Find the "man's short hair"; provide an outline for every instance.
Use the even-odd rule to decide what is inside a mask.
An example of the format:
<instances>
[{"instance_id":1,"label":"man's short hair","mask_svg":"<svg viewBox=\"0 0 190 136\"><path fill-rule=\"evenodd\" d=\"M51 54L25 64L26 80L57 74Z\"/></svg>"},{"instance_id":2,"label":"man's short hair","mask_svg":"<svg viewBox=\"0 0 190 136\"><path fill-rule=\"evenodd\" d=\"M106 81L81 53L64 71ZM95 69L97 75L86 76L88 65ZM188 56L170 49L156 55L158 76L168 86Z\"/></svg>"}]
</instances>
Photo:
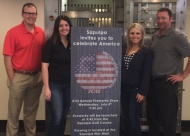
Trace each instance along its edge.
<instances>
[{"instance_id":1,"label":"man's short hair","mask_svg":"<svg viewBox=\"0 0 190 136\"><path fill-rule=\"evenodd\" d=\"M170 18L172 17L172 13L170 9L168 8L162 7L164 8L160 8L158 11L157 9L157 13L160 12L167 12Z\"/></svg>"}]
</instances>

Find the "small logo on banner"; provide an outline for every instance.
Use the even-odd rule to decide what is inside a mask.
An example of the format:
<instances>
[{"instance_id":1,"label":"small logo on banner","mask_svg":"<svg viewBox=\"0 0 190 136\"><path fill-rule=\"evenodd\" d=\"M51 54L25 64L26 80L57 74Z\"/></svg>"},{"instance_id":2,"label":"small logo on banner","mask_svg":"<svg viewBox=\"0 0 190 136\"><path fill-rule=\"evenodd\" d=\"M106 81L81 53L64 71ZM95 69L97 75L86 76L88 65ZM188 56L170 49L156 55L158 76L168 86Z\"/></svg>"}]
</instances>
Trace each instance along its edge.
<instances>
[{"instance_id":1,"label":"small logo on banner","mask_svg":"<svg viewBox=\"0 0 190 136\"><path fill-rule=\"evenodd\" d=\"M80 58L79 59L75 68L75 75L76 81L83 89L90 90L103 90L109 87L110 88L113 86L116 81L118 74L118 69L117 65L114 60L112 56L105 52L97 52L99 53L94 53L83 56Z\"/></svg>"}]
</instances>

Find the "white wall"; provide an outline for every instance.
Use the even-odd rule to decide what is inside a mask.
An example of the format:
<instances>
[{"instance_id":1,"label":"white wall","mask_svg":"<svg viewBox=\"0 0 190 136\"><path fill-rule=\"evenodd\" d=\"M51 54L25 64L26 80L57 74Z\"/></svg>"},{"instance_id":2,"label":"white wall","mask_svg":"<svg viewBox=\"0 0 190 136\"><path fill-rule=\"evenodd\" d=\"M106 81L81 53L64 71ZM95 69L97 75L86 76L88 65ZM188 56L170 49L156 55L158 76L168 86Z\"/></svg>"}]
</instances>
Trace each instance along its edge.
<instances>
[{"instance_id":1,"label":"white wall","mask_svg":"<svg viewBox=\"0 0 190 136\"><path fill-rule=\"evenodd\" d=\"M38 10L38 18L36 24L37 25L43 28L44 28L44 0L17 0L0 0L0 52L1 50L0 59L0 120L6 120L7 118L7 111L8 93L8 89L6 85L6 73L4 67L2 51L4 38L7 31L7 30L16 25L20 23L21 23L22 18L21 17L21 10L24 3L28 2L32 2L37 6ZM185 91L183 92L182 113L182 120L190 120L190 109L188 105L189 105L190 101L190 75L184 82L184 87ZM188 0L187 1L186 24L186 34L190 42L190 25L189 27L190 21L190 1ZM45 118L45 106L44 101L43 94L41 95L40 106L38 111L37 118L39 120L44 120ZM21 120L22 118L22 113L20 118Z\"/></svg>"},{"instance_id":2,"label":"white wall","mask_svg":"<svg viewBox=\"0 0 190 136\"><path fill-rule=\"evenodd\" d=\"M7 118L8 97L9 91L6 85L6 78L7 78L4 66L3 59L2 51L5 34L6 34L7 30L16 25L20 24L22 20L21 13L22 8L23 4L27 3L28 2L32 2L37 6L38 12L38 17L36 22L36 26L37 25L44 29L44 0L0 0L0 120L6 120ZM44 120L45 118L45 110L43 94L41 96L40 106L38 111L37 118L39 120ZM21 113L20 119L22 119L22 115Z\"/></svg>"}]
</instances>

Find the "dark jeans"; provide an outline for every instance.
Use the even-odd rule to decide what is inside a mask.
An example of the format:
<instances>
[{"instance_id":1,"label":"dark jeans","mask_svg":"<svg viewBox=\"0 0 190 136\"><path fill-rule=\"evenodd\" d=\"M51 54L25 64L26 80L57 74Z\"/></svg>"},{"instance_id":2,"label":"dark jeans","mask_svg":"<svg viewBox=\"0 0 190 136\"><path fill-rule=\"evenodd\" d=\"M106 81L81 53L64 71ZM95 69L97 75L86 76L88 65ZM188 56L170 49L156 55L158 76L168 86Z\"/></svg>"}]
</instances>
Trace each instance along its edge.
<instances>
[{"instance_id":1,"label":"dark jeans","mask_svg":"<svg viewBox=\"0 0 190 136\"><path fill-rule=\"evenodd\" d=\"M48 123L47 132L47 136L64 136L64 132L66 123L66 119L70 106L70 84L57 84L50 82L49 85L51 92L51 101L48 101L47 104L48 107L50 112L50 120Z\"/></svg>"},{"instance_id":2,"label":"dark jeans","mask_svg":"<svg viewBox=\"0 0 190 136\"><path fill-rule=\"evenodd\" d=\"M123 124L124 126L122 127L124 131L124 135L127 136L141 136L140 120L141 106L142 104L137 102L136 95L137 95L137 91L136 89L128 90L122 89L121 94L121 102L123 117L121 117L125 120L123 120Z\"/></svg>"},{"instance_id":3,"label":"dark jeans","mask_svg":"<svg viewBox=\"0 0 190 136\"><path fill-rule=\"evenodd\" d=\"M165 136L175 136L176 132L177 115L178 105L177 95L178 83L174 84L173 85L170 81L162 80L153 80L151 83L151 87L149 92L147 96L147 117L149 126L149 130L150 136L160 136L161 131L164 135Z\"/></svg>"}]
</instances>

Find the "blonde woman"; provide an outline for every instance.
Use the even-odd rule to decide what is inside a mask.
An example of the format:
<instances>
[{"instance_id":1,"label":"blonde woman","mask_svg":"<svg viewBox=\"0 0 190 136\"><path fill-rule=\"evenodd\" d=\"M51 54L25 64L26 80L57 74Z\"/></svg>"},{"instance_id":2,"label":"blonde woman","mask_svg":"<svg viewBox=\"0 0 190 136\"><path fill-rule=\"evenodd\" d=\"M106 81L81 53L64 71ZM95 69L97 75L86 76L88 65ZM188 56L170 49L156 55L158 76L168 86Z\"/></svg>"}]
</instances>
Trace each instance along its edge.
<instances>
[{"instance_id":1,"label":"blonde woman","mask_svg":"<svg viewBox=\"0 0 190 136\"><path fill-rule=\"evenodd\" d=\"M122 70L121 91L121 100L122 110L124 118L124 125L125 135L130 136L141 136L140 120L139 120L141 108L141 104L149 89L151 71L152 59L152 53L150 49L144 45L144 37L145 33L143 28L140 24L136 23L134 23L128 28L127 35L127 46L124 47L122 58Z\"/></svg>"}]
</instances>

